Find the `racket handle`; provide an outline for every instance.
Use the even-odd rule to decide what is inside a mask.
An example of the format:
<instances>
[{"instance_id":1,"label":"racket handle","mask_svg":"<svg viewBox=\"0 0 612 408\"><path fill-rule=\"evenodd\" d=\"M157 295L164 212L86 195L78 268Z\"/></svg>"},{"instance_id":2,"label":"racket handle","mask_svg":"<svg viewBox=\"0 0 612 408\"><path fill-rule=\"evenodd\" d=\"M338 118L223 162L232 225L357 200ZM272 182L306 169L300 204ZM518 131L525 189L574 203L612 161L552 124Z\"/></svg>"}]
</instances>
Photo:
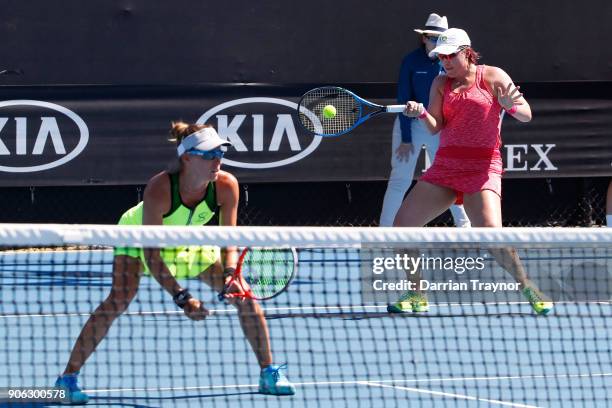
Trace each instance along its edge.
<instances>
[{"instance_id":1,"label":"racket handle","mask_svg":"<svg viewBox=\"0 0 612 408\"><path fill-rule=\"evenodd\" d=\"M405 105L387 105L386 108L386 112L393 113L403 113L406 107Z\"/></svg>"}]
</instances>

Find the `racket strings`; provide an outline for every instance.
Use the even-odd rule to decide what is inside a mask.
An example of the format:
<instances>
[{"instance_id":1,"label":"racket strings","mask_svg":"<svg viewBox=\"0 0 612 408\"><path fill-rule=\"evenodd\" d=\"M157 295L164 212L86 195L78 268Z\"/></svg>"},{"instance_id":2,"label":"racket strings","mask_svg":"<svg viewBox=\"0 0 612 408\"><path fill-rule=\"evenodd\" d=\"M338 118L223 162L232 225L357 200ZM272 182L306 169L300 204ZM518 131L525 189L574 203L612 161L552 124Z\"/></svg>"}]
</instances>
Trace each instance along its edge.
<instances>
[{"instance_id":1,"label":"racket strings","mask_svg":"<svg viewBox=\"0 0 612 408\"><path fill-rule=\"evenodd\" d=\"M302 99L298 110L301 123L308 130L314 133L324 135L331 135L343 133L353 128L361 116L361 105L351 94L342 89L333 87L326 87L313 90L305 94ZM336 110L336 115L332 118L326 118L323 113L324 108L329 105L333 106Z\"/></svg>"},{"instance_id":2,"label":"racket strings","mask_svg":"<svg viewBox=\"0 0 612 408\"><path fill-rule=\"evenodd\" d=\"M285 289L293 277L295 268L295 264L294 253L290 250L266 249L256 249L248 252L243 262L242 271L243 276L251 288L253 294L256 298L263 299L272 297Z\"/></svg>"}]
</instances>

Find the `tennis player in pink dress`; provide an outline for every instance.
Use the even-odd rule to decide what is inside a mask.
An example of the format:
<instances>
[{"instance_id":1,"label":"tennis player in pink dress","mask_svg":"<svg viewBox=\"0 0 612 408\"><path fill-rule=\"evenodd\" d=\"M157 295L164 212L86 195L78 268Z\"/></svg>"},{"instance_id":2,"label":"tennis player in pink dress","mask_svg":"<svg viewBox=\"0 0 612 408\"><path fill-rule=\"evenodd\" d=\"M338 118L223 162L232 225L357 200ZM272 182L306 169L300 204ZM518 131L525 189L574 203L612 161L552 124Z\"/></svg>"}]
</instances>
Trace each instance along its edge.
<instances>
[{"instance_id":1,"label":"tennis player in pink dress","mask_svg":"<svg viewBox=\"0 0 612 408\"><path fill-rule=\"evenodd\" d=\"M407 196L396 216L394 226L422 227L445 211L454 203L463 203L467 214L474 227L502 227L501 204L501 180L503 166L500 151L501 141L500 132L503 115L508 114L522 122L529 122L532 118L530 106L506 72L499 68L477 64L478 53L472 49L468 34L463 29L451 28L440 35L435 48L430 53L438 56L447 74L436 77L431 88L428 108L414 101L408 101L404 115L419 118L432 134L440 132L440 145L432 165ZM492 249L492 254L503 268L509 271L520 284L524 294L537 314L546 314L552 309L553 303L543 295L527 277L516 251L512 248ZM425 296L418 292L407 292L394 304L388 307L390 312L426 311L428 306Z\"/></svg>"}]
</instances>

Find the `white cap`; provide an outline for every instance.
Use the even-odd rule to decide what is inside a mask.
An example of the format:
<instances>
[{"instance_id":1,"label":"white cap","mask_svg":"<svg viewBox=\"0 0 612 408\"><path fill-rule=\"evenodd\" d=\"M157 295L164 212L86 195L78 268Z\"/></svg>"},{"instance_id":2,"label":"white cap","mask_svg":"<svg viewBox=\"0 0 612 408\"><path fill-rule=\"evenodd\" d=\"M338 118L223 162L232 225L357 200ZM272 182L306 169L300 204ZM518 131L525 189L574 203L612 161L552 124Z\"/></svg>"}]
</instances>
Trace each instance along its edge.
<instances>
[{"instance_id":1,"label":"white cap","mask_svg":"<svg viewBox=\"0 0 612 408\"><path fill-rule=\"evenodd\" d=\"M422 34L431 34L438 35L447 30L448 28L448 24L446 16L442 17L435 13L431 13L428 18L423 29L414 29L415 32Z\"/></svg>"},{"instance_id":2,"label":"white cap","mask_svg":"<svg viewBox=\"0 0 612 408\"><path fill-rule=\"evenodd\" d=\"M467 46L471 46L471 42L469 36L464 30L457 28L451 28L442 33L437 40L436 47L429 53L429 57L433 58L440 54L447 55L455 53L461 48Z\"/></svg>"},{"instance_id":3,"label":"white cap","mask_svg":"<svg viewBox=\"0 0 612 408\"><path fill-rule=\"evenodd\" d=\"M177 148L178 157L179 156L188 151L194 149L205 151L213 150L221 146L232 146L230 142L219 137L215 129L211 127L206 127L187 136L183 139Z\"/></svg>"}]
</instances>

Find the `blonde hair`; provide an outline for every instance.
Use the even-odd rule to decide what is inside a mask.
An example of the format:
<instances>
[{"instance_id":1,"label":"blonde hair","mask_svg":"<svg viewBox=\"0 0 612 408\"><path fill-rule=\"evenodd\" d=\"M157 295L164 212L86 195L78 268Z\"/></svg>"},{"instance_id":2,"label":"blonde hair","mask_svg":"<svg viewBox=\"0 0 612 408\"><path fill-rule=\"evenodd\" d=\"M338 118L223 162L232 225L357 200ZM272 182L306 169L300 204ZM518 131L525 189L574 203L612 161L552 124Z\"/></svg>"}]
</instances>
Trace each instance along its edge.
<instances>
[{"instance_id":1,"label":"blonde hair","mask_svg":"<svg viewBox=\"0 0 612 408\"><path fill-rule=\"evenodd\" d=\"M211 125L203 124L191 124L181 121L171 123L170 137L168 140L176 144L176 146L180 145L181 141L186 137L193 133L205 128L212 127ZM182 163L180 158L175 157L168 165L166 169L167 172L172 174L177 173L182 169Z\"/></svg>"},{"instance_id":2,"label":"blonde hair","mask_svg":"<svg viewBox=\"0 0 612 408\"><path fill-rule=\"evenodd\" d=\"M205 124L191 124L181 121L176 122L172 122L171 125L170 136L169 141L174 142L178 146L184 138L188 136L193 133L206 128L212 127L211 125Z\"/></svg>"}]
</instances>

